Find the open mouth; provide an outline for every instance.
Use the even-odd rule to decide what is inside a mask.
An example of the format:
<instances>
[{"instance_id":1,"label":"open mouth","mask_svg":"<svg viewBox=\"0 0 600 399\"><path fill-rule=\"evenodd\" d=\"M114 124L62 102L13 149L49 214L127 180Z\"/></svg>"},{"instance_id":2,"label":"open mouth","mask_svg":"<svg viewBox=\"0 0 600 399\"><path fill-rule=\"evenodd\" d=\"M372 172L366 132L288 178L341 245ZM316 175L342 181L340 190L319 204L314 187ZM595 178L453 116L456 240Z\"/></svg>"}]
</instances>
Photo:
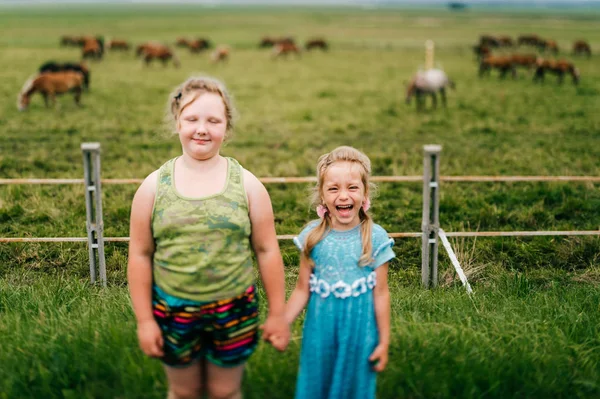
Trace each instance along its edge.
<instances>
[{"instance_id":1,"label":"open mouth","mask_svg":"<svg viewBox=\"0 0 600 399\"><path fill-rule=\"evenodd\" d=\"M349 204L351 205L340 205L336 206L336 209L341 216L349 216L353 208L353 205Z\"/></svg>"}]
</instances>

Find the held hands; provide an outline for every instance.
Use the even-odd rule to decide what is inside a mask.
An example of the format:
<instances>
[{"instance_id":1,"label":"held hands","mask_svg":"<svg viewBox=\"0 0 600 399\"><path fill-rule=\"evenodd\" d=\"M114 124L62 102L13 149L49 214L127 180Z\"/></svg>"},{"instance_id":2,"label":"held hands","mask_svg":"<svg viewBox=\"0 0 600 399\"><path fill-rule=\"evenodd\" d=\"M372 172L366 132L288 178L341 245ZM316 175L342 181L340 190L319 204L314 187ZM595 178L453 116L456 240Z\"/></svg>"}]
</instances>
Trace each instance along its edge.
<instances>
[{"instance_id":1,"label":"held hands","mask_svg":"<svg viewBox=\"0 0 600 399\"><path fill-rule=\"evenodd\" d=\"M155 320L149 320L138 323L137 332L140 347L147 356L154 357L161 357L164 355L163 348L163 343L162 333L158 325Z\"/></svg>"},{"instance_id":2,"label":"held hands","mask_svg":"<svg viewBox=\"0 0 600 399\"><path fill-rule=\"evenodd\" d=\"M288 346L290 338L290 332L289 325L283 315L279 316L269 316L264 324L259 327L263 332L263 339L271 344L276 350L283 352Z\"/></svg>"},{"instance_id":3,"label":"held hands","mask_svg":"<svg viewBox=\"0 0 600 399\"><path fill-rule=\"evenodd\" d=\"M373 364L372 369L377 372L382 372L385 368L387 364L388 360L388 346L383 344L379 344L374 350L370 356L369 361Z\"/></svg>"}]
</instances>

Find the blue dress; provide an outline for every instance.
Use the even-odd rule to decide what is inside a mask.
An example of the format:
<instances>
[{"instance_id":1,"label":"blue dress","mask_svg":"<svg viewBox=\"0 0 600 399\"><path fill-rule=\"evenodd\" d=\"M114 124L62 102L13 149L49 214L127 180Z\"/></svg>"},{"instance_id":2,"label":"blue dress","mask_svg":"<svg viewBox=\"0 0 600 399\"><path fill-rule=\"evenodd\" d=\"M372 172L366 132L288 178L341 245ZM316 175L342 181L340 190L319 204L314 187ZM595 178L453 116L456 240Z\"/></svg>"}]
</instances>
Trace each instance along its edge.
<instances>
[{"instance_id":1,"label":"blue dress","mask_svg":"<svg viewBox=\"0 0 600 399\"><path fill-rule=\"evenodd\" d=\"M392 247L393 241L381 226L374 224L372 232L373 263L363 267L357 266L362 250L360 225L348 231L331 231L312 249L311 256L315 263L310 279L310 295L303 328L303 338L295 399L358 399L375 398L376 375L368 358L378 343L378 332L372 291L375 285L375 269L395 257ZM317 221L310 223L293 241L302 250L309 231L319 225Z\"/></svg>"}]
</instances>

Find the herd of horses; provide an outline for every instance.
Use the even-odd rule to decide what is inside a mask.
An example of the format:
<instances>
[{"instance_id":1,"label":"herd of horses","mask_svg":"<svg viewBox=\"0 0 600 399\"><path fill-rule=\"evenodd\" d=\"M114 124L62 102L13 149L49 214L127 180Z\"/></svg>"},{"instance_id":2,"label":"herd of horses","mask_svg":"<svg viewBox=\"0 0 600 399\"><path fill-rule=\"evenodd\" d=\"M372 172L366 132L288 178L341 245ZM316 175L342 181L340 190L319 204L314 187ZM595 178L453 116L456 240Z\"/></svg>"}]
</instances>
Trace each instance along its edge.
<instances>
[{"instance_id":1,"label":"herd of horses","mask_svg":"<svg viewBox=\"0 0 600 399\"><path fill-rule=\"evenodd\" d=\"M522 68L532 73L534 82L543 82L547 73L557 75L558 84L562 84L566 75L570 75L574 84L578 84L580 80L580 71L572 62L565 59L550 59L545 56L550 53L556 55L560 51L556 41L542 38L536 34L520 35L515 41L509 36L494 36L485 34L480 36L479 42L473 48L476 58L479 62L479 77L490 75L492 69L498 70L500 79L505 78L509 73L514 79L518 77L517 69ZM438 69L432 69L424 71L419 71L407 85L406 96L406 103L410 104L412 97L416 97L417 110L422 110L424 106L424 100L426 96L431 96L433 109L437 108L437 95L441 95L442 103L446 107L446 89L456 87L443 71ZM586 40L578 40L573 43L572 52L573 56L584 55L591 58L591 46ZM540 54L532 53L523 54L519 53L506 54L506 50L511 50L517 47L521 48L527 46L537 49Z\"/></svg>"},{"instance_id":2,"label":"herd of horses","mask_svg":"<svg viewBox=\"0 0 600 399\"><path fill-rule=\"evenodd\" d=\"M521 35L515 40L508 36L481 35L479 42L473 49L479 62L479 76L483 77L490 74L492 69L498 70L500 78L504 78L509 74L516 79L518 67L533 72L533 82L543 81L547 73L557 74L559 84L563 82L565 75L571 75L574 84L579 83L580 73L573 63L563 59L557 60L544 57L549 52L556 54L559 50L555 41L544 39L536 35ZM47 62L38 68L38 73L27 80L19 94L18 101L19 111L27 108L33 94L40 93L47 107L54 104L56 95L72 91L76 105L80 105L81 93L90 88L90 68L84 63L86 59L101 60L105 50L128 51L134 47L125 40L111 39L105 41L103 37L81 36L63 36L60 40L61 46L77 46L82 48L82 61L78 63L65 63ZM448 88L455 89L455 83L440 69L430 69L425 71L419 71L408 83L406 93L406 103L410 104L412 97L416 99L417 109L422 111L426 96L431 96L433 109L437 107L437 95L441 95L442 103L446 107L446 92ZM176 68L180 66L180 60L170 46L157 42L146 42L135 47L135 55L147 65L156 60L166 65L171 61ZM180 37L175 41L174 45L181 48L188 48L192 54L214 49L210 59L214 62L223 62L229 60L231 49L227 46L214 46L208 38L191 39ZM264 36L258 43L258 48L272 48L272 57L276 58L293 54L299 57L301 48L292 37L272 37ZM316 49L327 51L330 47L323 38L313 38L305 42L303 51L310 51ZM573 43L573 54L591 56L591 46L585 41L579 40ZM540 51L542 55L532 53L524 54L505 54L504 51L515 47L532 46Z\"/></svg>"},{"instance_id":3,"label":"herd of horses","mask_svg":"<svg viewBox=\"0 0 600 399\"><path fill-rule=\"evenodd\" d=\"M513 78L517 78L517 68L523 68L533 72L533 81L543 81L547 73L557 75L559 84L563 82L566 74L570 75L574 84L578 84L580 79L580 73L577 67L572 62L565 59L551 59L544 57L548 53L558 54L559 50L558 46L554 40L544 39L534 34L520 35L515 42L508 36L500 36L482 35L478 44L473 47L475 55L479 61L479 77L488 76L492 69L499 70L499 78L505 78L509 73ZM540 55L532 53L522 54L517 53L509 54L504 53L494 54L491 49L501 49L512 48L518 46L532 46L539 51ZM591 56L591 46L585 40L578 40L573 43L573 56L584 55Z\"/></svg>"},{"instance_id":4,"label":"herd of horses","mask_svg":"<svg viewBox=\"0 0 600 399\"><path fill-rule=\"evenodd\" d=\"M27 79L19 94L17 105L19 110L27 109L34 94L38 93L43 97L46 107L55 105L57 95L69 92L73 93L76 105L80 105L81 96L83 91L89 90L90 84L90 68L84 63L87 59L98 61L103 59L105 50L118 51L128 51L134 47L124 39L105 39L101 36L61 36L59 45L64 46L80 47L82 51L81 62L77 63L59 63L52 61L47 62L38 68L38 73ZM166 66L170 62L176 67L180 66L180 60L170 46L159 42L145 42L135 47L135 56L141 59L147 66L155 60ZM229 60L231 49L227 46L213 46L210 40L205 38L189 39L180 37L176 40L175 46L182 48L188 48L192 53L196 53L215 48L210 58L214 63L223 62ZM294 39L289 37L275 39L263 37L258 44L258 48L273 47L273 57L285 56L289 54L300 55L300 50ZM321 38L306 41L305 49L309 51L313 49L327 50L329 46L325 40Z\"/></svg>"}]
</instances>

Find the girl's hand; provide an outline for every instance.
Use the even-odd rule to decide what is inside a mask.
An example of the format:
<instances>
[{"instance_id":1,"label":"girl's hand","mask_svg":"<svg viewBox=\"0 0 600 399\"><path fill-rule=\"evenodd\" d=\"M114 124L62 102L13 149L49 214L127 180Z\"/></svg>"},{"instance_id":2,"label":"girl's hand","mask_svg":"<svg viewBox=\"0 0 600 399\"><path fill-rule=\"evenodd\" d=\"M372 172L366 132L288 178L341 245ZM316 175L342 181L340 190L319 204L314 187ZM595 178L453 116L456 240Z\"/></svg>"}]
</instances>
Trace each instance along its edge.
<instances>
[{"instance_id":1,"label":"girl's hand","mask_svg":"<svg viewBox=\"0 0 600 399\"><path fill-rule=\"evenodd\" d=\"M271 343L278 351L284 351L289 343L290 337L290 332L289 325L286 321L284 316L269 316L264 324L259 327L263 332L263 339Z\"/></svg>"},{"instance_id":2,"label":"girl's hand","mask_svg":"<svg viewBox=\"0 0 600 399\"><path fill-rule=\"evenodd\" d=\"M374 363L372 367L374 371L379 372L383 371L387 365L388 359L388 345L379 344L374 350L370 356L369 359L370 362Z\"/></svg>"},{"instance_id":3,"label":"girl's hand","mask_svg":"<svg viewBox=\"0 0 600 399\"><path fill-rule=\"evenodd\" d=\"M289 339L287 342L281 337L275 335L271 335L268 340L269 343L277 350L281 352L283 352L286 348L289 342Z\"/></svg>"},{"instance_id":4,"label":"girl's hand","mask_svg":"<svg viewBox=\"0 0 600 399\"><path fill-rule=\"evenodd\" d=\"M137 332L140 347L147 356L154 357L161 357L164 355L163 348L163 344L164 344L161 330L155 320L150 320L138 323Z\"/></svg>"}]
</instances>

